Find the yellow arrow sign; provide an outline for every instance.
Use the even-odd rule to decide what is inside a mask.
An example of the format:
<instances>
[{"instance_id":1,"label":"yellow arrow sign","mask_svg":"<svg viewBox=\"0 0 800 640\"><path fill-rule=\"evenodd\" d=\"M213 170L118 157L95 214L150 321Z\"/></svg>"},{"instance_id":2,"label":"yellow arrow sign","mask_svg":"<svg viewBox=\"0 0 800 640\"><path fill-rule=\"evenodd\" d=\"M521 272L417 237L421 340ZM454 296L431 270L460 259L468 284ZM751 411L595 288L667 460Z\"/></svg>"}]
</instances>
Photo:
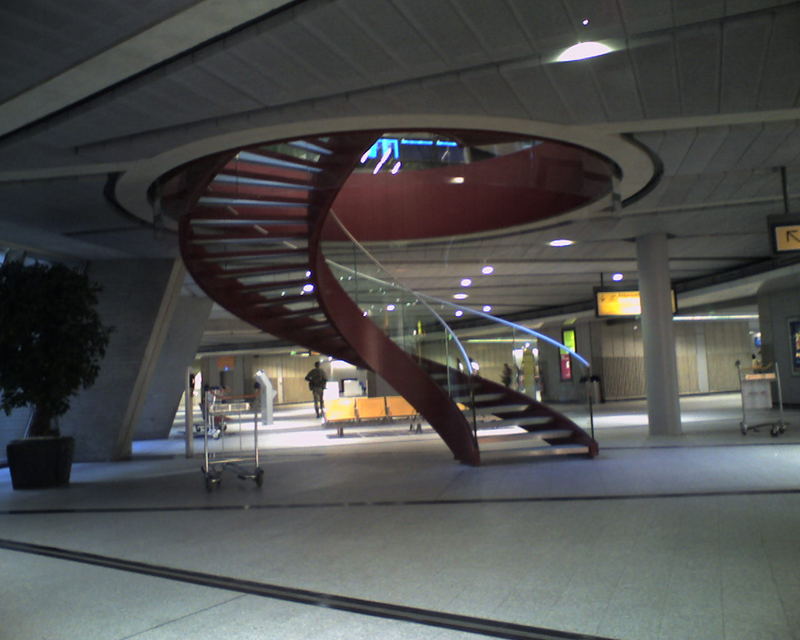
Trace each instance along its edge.
<instances>
[{"instance_id":1,"label":"yellow arrow sign","mask_svg":"<svg viewBox=\"0 0 800 640\"><path fill-rule=\"evenodd\" d=\"M778 225L774 226L775 242L777 252L792 251L800 251L800 224L794 224L792 225Z\"/></svg>"}]
</instances>

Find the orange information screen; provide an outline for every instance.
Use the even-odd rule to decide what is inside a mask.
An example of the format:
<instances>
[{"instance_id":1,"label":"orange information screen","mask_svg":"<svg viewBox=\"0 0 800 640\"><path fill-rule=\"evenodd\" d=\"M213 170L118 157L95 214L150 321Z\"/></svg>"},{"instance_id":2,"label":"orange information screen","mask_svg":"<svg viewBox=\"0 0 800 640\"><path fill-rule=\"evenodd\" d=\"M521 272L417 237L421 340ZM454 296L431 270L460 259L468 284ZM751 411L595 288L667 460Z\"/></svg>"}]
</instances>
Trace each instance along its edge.
<instances>
[{"instance_id":1,"label":"orange information screen","mask_svg":"<svg viewBox=\"0 0 800 640\"><path fill-rule=\"evenodd\" d=\"M597 291L596 296L597 316L630 316L641 315L641 310L640 295L638 291Z\"/></svg>"},{"instance_id":2,"label":"orange information screen","mask_svg":"<svg viewBox=\"0 0 800 640\"><path fill-rule=\"evenodd\" d=\"M606 291L596 291L596 312L597 316L636 316L641 315L641 311L640 292L635 290L619 291L604 290ZM672 291L672 304L673 314L676 310L676 299L674 291Z\"/></svg>"}]
</instances>

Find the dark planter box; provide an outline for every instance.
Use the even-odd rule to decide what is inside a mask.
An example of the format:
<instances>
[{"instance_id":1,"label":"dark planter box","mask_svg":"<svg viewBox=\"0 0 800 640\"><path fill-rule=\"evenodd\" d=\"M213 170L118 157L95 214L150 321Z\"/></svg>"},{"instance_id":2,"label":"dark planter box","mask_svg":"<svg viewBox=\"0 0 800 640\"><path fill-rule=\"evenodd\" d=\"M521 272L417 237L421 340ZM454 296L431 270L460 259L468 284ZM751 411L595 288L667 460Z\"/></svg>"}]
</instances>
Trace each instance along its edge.
<instances>
[{"instance_id":1,"label":"dark planter box","mask_svg":"<svg viewBox=\"0 0 800 640\"><path fill-rule=\"evenodd\" d=\"M46 437L15 440L7 444L6 451L13 489L31 489L64 486L69 484L74 451L74 437Z\"/></svg>"}]
</instances>

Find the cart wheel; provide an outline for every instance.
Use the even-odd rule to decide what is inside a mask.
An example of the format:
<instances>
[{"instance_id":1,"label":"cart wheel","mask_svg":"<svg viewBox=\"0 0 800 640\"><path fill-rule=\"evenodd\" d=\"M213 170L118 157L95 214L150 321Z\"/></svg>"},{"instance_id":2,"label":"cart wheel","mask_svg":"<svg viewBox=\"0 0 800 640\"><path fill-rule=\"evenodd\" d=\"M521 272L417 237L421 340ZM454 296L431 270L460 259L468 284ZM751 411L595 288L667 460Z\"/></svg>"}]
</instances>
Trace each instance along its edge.
<instances>
[{"instance_id":1,"label":"cart wheel","mask_svg":"<svg viewBox=\"0 0 800 640\"><path fill-rule=\"evenodd\" d=\"M260 488L262 486L263 482L264 470L259 468L256 473L255 480L256 485Z\"/></svg>"},{"instance_id":2,"label":"cart wheel","mask_svg":"<svg viewBox=\"0 0 800 640\"><path fill-rule=\"evenodd\" d=\"M742 435L747 435L747 427L744 423L740 423L740 427Z\"/></svg>"},{"instance_id":3,"label":"cart wheel","mask_svg":"<svg viewBox=\"0 0 800 640\"><path fill-rule=\"evenodd\" d=\"M214 486L214 480L210 475L206 475L205 480L206 491L210 492L213 490Z\"/></svg>"}]
</instances>

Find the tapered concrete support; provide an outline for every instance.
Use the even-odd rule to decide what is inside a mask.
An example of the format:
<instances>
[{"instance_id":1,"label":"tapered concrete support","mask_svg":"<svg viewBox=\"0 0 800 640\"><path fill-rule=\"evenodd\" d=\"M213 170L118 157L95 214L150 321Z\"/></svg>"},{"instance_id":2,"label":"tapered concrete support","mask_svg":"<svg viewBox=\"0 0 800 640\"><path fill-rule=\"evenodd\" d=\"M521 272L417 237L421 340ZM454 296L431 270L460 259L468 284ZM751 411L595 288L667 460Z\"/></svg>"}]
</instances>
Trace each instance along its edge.
<instances>
[{"instance_id":1,"label":"tapered concrete support","mask_svg":"<svg viewBox=\"0 0 800 640\"><path fill-rule=\"evenodd\" d=\"M108 461L130 457L132 438L157 370L157 365L178 304L185 271L181 263L174 260L120 260L91 263L88 271L90 278L104 287L99 299L98 310L103 322L114 327L105 357L100 366L100 373L94 385L78 394L71 402L71 408L61 419L61 432L76 438L75 461ZM177 374L180 388L183 374L180 370Z\"/></svg>"},{"instance_id":2,"label":"tapered concrete support","mask_svg":"<svg viewBox=\"0 0 800 640\"><path fill-rule=\"evenodd\" d=\"M157 363L144 398L134 432L134 440L167 438L186 383L186 368L193 362L205 328L213 303L209 298L180 295L182 277L175 284L177 288L164 293L176 298L174 310L170 318L163 318L167 324L167 332L157 357Z\"/></svg>"},{"instance_id":3,"label":"tapered concrete support","mask_svg":"<svg viewBox=\"0 0 800 640\"><path fill-rule=\"evenodd\" d=\"M667 236L661 232L637 237L637 253L642 310L642 329L649 426L649 434L654 435L678 435L682 433L680 412L679 393L672 314L671 284L668 267Z\"/></svg>"}]
</instances>

